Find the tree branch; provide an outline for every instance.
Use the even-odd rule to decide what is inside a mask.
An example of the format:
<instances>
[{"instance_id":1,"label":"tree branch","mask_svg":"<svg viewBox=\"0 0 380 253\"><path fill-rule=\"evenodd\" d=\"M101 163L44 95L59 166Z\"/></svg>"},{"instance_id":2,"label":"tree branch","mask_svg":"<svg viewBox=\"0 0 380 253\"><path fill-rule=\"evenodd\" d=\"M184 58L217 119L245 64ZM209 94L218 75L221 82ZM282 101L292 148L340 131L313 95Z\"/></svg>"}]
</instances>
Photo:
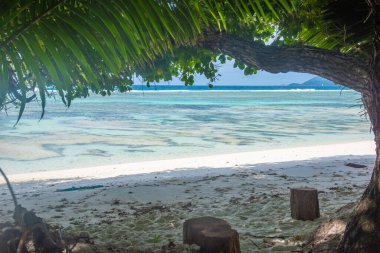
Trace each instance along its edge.
<instances>
[{"instance_id":1,"label":"tree branch","mask_svg":"<svg viewBox=\"0 0 380 253\"><path fill-rule=\"evenodd\" d=\"M18 207L17 199L15 194L13 190L13 188L8 178L5 173L0 166L0 173L3 177L5 180L11 195L16 209L17 205Z\"/></svg>"},{"instance_id":2,"label":"tree branch","mask_svg":"<svg viewBox=\"0 0 380 253\"><path fill-rule=\"evenodd\" d=\"M312 47L304 46L277 46L263 45L259 43L218 32L204 32L203 37L198 43L198 46L202 47L228 55L245 64L272 73L290 72L290 71L314 74L328 79L336 83L347 87L359 92L363 92L368 91L369 73L369 65L351 56L339 52Z\"/></svg>"}]
</instances>

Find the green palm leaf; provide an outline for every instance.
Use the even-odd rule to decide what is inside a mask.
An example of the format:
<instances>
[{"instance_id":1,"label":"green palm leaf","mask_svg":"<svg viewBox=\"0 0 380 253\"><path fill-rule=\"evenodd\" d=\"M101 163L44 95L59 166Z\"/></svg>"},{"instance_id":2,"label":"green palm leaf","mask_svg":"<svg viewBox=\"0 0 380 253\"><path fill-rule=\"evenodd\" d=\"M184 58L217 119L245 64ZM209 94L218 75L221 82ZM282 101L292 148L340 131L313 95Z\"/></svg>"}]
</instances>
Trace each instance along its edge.
<instances>
[{"instance_id":1,"label":"green palm leaf","mask_svg":"<svg viewBox=\"0 0 380 253\"><path fill-rule=\"evenodd\" d=\"M229 21L234 14L236 19L248 24L254 20L250 17L278 16L279 11L291 11L291 0L266 0L262 1L224 0L213 1L209 0L133 0L129 1L121 0L106 1L97 0L15 0L0 3L0 27L2 31L0 35L0 101L2 106L9 94L10 76L8 69L13 71L12 75L17 81L17 90L21 99L20 117L25 107L28 91L37 85L42 103L42 117L46 103L46 85L52 85L58 90L63 102L69 106L73 98L88 95L89 90L104 94L114 90L115 86L130 85L133 73L142 69L148 69L157 57L162 57L176 47L183 45L193 45L204 29L229 30Z\"/></svg>"}]
</instances>

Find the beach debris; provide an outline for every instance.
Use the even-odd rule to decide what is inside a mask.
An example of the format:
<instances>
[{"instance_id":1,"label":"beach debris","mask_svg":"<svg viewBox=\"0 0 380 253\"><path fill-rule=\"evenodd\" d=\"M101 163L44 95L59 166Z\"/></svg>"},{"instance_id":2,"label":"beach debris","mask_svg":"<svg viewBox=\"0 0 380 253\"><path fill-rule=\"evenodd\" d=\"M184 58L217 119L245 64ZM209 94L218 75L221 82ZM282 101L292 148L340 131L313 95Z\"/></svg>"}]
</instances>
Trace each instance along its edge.
<instances>
[{"instance_id":1,"label":"beach debris","mask_svg":"<svg viewBox=\"0 0 380 253\"><path fill-rule=\"evenodd\" d=\"M72 243L70 249L71 249L71 253L95 253L93 243L90 239L90 234L86 231L81 231L71 239Z\"/></svg>"},{"instance_id":2,"label":"beach debris","mask_svg":"<svg viewBox=\"0 0 380 253\"><path fill-rule=\"evenodd\" d=\"M335 172L332 174L332 177L344 177L344 176Z\"/></svg>"},{"instance_id":3,"label":"beach debris","mask_svg":"<svg viewBox=\"0 0 380 253\"><path fill-rule=\"evenodd\" d=\"M261 247L251 239L249 239L249 240L256 248L261 249Z\"/></svg>"},{"instance_id":4,"label":"beach debris","mask_svg":"<svg viewBox=\"0 0 380 253\"><path fill-rule=\"evenodd\" d=\"M111 205L119 205L121 201L118 199L113 199Z\"/></svg>"},{"instance_id":5,"label":"beach debris","mask_svg":"<svg viewBox=\"0 0 380 253\"><path fill-rule=\"evenodd\" d=\"M229 201L230 204L239 204L242 199L243 198L236 197L232 197Z\"/></svg>"},{"instance_id":6,"label":"beach debris","mask_svg":"<svg viewBox=\"0 0 380 253\"><path fill-rule=\"evenodd\" d=\"M57 189L56 192L59 192L74 191L80 190L93 189L105 187L102 185L93 185L91 186L86 186L74 187L74 186L72 187L60 189Z\"/></svg>"},{"instance_id":7,"label":"beach debris","mask_svg":"<svg viewBox=\"0 0 380 253\"><path fill-rule=\"evenodd\" d=\"M131 205L131 209L135 211L133 214L137 216L141 215L154 211L159 211L161 212L170 211L169 207L162 205L151 205L153 206L148 206L139 208L132 206Z\"/></svg>"},{"instance_id":8,"label":"beach debris","mask_svg":"<svg viewBox=\"0 0 380 253\"><path fill-rule=\"evenodd\" d=\"M15 224L10 226L3 227L0 234L0 243L1 249L5 251L5 253L29 253L33 252L50 253L62 253L65 248L63 241L60 237L60 233L51 233L47 224L43 222L42 218L38 217L34 212L30 211L18 204L17 199L9 180L3 170L0 167L0 172L5 180L12 197L15 207L13 214Z\"/></svg>"},{"instance_id":9,"label":"beach debris","mask_svg":"<svg viewBox=\"0 0 380 253\"><path fill-rule=\"evenodd\" d=\"M291 237L290 240L294 242L302 241L302 236L300 235L295 235Z\"/></svg>"},{"instance_id":10,"label":"beach debris","mask_svg":"<svg viewBox=\"0 0 380 253\"><path fill-rule=\"evenodd\" d=\"M198 245L192 244L194 245L189 245L175 244L174 242L170 241L169 240L169 244L161 246L160 248L149 248L143 249L139 248L129 247L127 251L124 249L119 250L121 251L113 251L111 252L115 252L142 253L200 253L200 248ZM110 252L112 251L107 251Z\"/></svg>"},{"instance_id":11,"label":"beach debris","mask_svg":"<svg viewBox=\"0 0 380 253\"><path fill-rule=\"evenodd\" d=\"M167 246L168 248L172 248L176 247L175 243L171 240L169 240L169 242Z\"/></svg>"},{"instance_id":12,"label":"beach debris","mask_svg":"<svg viewBox=\"0 0 380 253\"><path fill-rule=\"evenodd\" d=\"M181 206L183 210L184 209L190 211L191 210L193 206L192 202L188 202L186 203Z\"/></svg>"},{"instance_id":13,"label":"beach debris","mask_svg":"<svg viewBox=\"0 0 380 253\"><path fill-rule=\"evenodd\" d=\"M93 250L92 246L87 243L84 243L80 242L78 243L73 247L71 251L73 252L71 253L95 253L94 248Z\"/></svg>"},{"instance_id":14,"label":"beach debris","mask_svg":"<svg viewBox=\"0 0 380 253\"><path fill-rule=\"evenodd\" d=\"M269 239L285 239L293 236L287 235L257 235L249 233L245 233L244 235L254 238L259 239L257 238L266 240Z\"/></svg>"},{"instance_id":15,"label":"beach debris","mask_svg":"<svg viewBox=\"0 0 380 253\"><path fill-rule=\"evenodd\" d=\"M225 193L230 191L233 189L230 187L218 187L214 188L214 191L221 193Z\"/></svg>"},{"instance_id":16,"label":"beach debris","mask_svg":"<svg viewBox=\"0 0 380 253\"><path fill-rule=\"evenodd\" d=\"M14 223L9 222L0 224L0 249L2 253L83 253L94 253L95 251L90 247L89 234L87 233L82 233L74 238L72 238L70 243L68 243L63 239L61 226L57 226L53 227L46 223L32 211L30 211L18 204L16 196L10 183L4 171L0 168L0 173L4 178L6 182L14 203L15 209L13 213ZM62 202L67 201L66 199L61 199ZM85 242L81 242L80 240L85 240Z\"/></svg>"},{"instance_id":17,"label":"beach debris","mask_svg":"<svg viewBox=\"0 0 380 253\"><path fill-rule=\"evenodd\" d=\"M256 235L249 233L245 233L244 236L252 237L253 239L249 238L249 240L253 245L259 249L269 249L270 247L270 252L275 252L279 251L284 252L298 252L298 251L293 251L299 249L303 242L303 237L300 235ZM258 239L263 239L260 243L256 241L258 241ZM255 238L256 242L253 240ZM303 252L304 251L300 251L299 252Z\"/></svg>"},{"instance_id":18,"label":"beach debris","mask_svg":"<svg viewBox=\"0 0 380 253\"><path fill-rule=\"evenodd\" d=\"M298 220L313 220L320 217L319 204L318 195L318 191L313 188L290 188L290 192L291 218Z\"/></svg>"},{"instance_id":19,"label":"beach debris","mask_svg":"<svg viewBox=\"0 0 380 253\"><path fill-rule=\"evenodd\" d=\"M184 222L183 227L183 243L188 245L195 244L200 246L200 252L212 252L235 253L240 253L240 248L239 235L236 230L232 229L230 225L224 220L218 218L206 216L207 217L202 217L189 219Z\"/></svg>"},{"instance_id":20,"label":"beach debris","mask_svg":"<svg viewBox=\"0 0 380 253\"><path fill-rule=\"evenodd\" d=\"M354 168L367 168L367 166L365 165L360 164L356 163L345 163L345 167L346 166Z\"/></svg>"}]
</instances>

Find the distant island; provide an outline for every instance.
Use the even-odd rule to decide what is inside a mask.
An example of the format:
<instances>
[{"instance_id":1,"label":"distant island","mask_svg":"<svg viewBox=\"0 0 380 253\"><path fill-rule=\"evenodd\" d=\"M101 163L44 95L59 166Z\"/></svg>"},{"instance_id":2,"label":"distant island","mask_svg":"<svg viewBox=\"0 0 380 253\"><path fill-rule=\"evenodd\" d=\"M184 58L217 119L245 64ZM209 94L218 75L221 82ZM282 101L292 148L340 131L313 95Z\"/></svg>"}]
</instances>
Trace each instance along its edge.
<instances>
[{"instance_id":1,"label":"distant island","mask_svg":"<svg viewBox=\"0 0 380 253\"><path fill-rule=\"evenodd\" d=\"M285 86L296 87L300 87L300 86L304 87L308 86L317 87L329 87L333 86L335 87L339 86L339 85L327 79L320 77L317 76L302 83L292 83Z\"/></svg>"},{"instance_id":2,"label":"distant island","mask_svg":"<svg viewBox=\"0 0 380 253\"><path fill-rule=\"evenodd\" d=\"M199 91L222 90L226 91L233 90L288 90L341 90L343 87L327 79L319 77L314 77L302 83L294 83L279 85L221 85L215 84L212 89L205 85L196 85L186 86L183 84L180 85L176 84L175 85L171 84L161 85L163 84L153 84L148 87L148 86L141 84L132 86L134 90L151 91L155 90L178 91Z\"/></svg>"}]
</instances>

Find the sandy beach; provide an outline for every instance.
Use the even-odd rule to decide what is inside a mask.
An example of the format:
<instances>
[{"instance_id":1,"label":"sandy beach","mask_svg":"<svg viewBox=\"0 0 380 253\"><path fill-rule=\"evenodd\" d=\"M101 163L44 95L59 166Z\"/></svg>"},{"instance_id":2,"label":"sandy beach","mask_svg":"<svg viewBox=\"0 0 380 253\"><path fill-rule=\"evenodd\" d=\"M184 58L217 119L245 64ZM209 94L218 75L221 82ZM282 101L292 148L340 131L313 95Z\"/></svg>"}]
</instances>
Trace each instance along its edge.
<instances>
[{"instance_id":1,"label":"sandy beach","mask_svg":"<svg viewBox=\"0 0 380 253\"><path fill-rule=\"evenodd\" d=\"M189 218L203 216L213 216L225 219L239 232L242 252L265 252L290 251L306 240L311 231L324 221L340 207L357 199L363 191L370 178L375 155L373 142L360 142L251 152L181 159L123 164L59 171L47 171L25 174L13 174L9 176L20 203L28 209L32 209L49 223L62 225L65 234L74 234L83 231L88 232L100 252L124 252L128 249L137 248L159 247L171 241L177 244L182 243L182 223ZM293 187L312 187L318 189L320 202L321 218L314 221L296 221L290 218L289 189ZM13 205L6 186L1 180L0 191L0 222L11 220ZM366 168L354 168L344 165L349 162L366 165ZM61 191L72 187L94 187L99 188L68 191Z\"/></svg>"}]
</instances>

